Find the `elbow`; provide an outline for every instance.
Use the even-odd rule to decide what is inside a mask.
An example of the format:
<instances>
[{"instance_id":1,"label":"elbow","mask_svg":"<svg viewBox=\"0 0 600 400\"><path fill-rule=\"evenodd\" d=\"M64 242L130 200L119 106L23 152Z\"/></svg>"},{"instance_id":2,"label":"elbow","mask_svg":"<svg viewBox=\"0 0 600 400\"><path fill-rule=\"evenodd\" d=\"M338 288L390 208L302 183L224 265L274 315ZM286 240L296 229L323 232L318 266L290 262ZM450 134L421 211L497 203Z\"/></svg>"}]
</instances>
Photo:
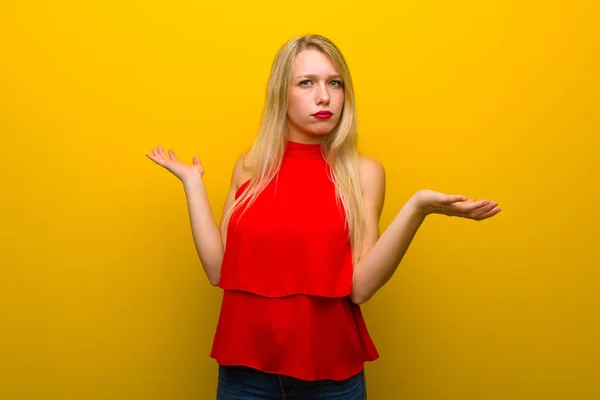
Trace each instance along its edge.
<instances>
[{"instance_id":1,"label":"elbow","mask_svg":"<svg viewBox=\"0 0 600 400\"><path fill-rule=\"evenodd\" d=\"M373 293L369 293L368 287L364 287L366 286L364 281L360 281L358 276L353 276L352 291L349 297L351 302L357 305L363 304L370 299Z\"/></svg>"},{"instance_id":2,"label":"elbow","mask_svg":"<svg viewBox=\"0 0 600 400\"><path fill-rule=\"evenodd\" d=\"M355 289L350 296L350 301L355 304L358 305L364 304L365 302L369 300L371 296L368 296L363 293L361 293L357 290Z\"/></svg>"},{"instance_id":3,"label":"elbow","mask_svg":"<svg viewBox=\"0 0 600 400\"><path fill-rule=\"evenodd\" d=\"M208 278L210 284L215 287L218 287L220 283L220 271L219 271L215 274L207 274L207 278Z\"/></svg>"},{"instance_id":4,"label":"elbow","mask_svg":"<svg viewBox=\"0 0 600 400\"><path fill-rule=\"evenodd\" d=\"M365 302L364 297L364 293L360 289L355 275L353 282L352 289L352 291L349 297L349 298L351 302L357 305L359 305Z\"/></svg>"},{"instance_id":5,"label":"elbow","mask_svg":"<svg viewBox=\"0 0 600 400\"><path fill-rule=\"evenodd\" d=\"M219 286L220 282L221 274L221 270L223 257L219 258L216 263L205 264L203 263L204 268L205 272L210 284L215 287Z\"/></svg>"},{"instance_id":6,"label":"elbow","mask_svg":"<svg viewBox=\"0 0 600 400\"><path fill-rule=\"evenodd\" d=\"M219 274L207 275L209 282L212 286L217 287L219 286L220 282L220 272Z\"/></svg>"}]
</instances>

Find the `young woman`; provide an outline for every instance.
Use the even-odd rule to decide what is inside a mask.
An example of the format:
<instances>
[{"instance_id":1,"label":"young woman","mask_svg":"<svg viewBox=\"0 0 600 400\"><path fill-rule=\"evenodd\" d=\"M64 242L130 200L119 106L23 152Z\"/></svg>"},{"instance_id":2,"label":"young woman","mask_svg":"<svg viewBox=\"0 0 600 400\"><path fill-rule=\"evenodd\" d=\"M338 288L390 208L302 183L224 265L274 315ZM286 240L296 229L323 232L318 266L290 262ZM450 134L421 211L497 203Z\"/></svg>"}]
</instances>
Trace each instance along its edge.
<instances>
[{"instance_id":1,"label":"young woman","mask_svg":"<svg viewBox=\"0 0 600 400\"><path fill-rule=\"evenodd\" d=\"M500 211L496 203L426 190L415 192L380 237L379 222L384 203L385 187L384 168L376 159L358 155L354 91L348 66L338 48L327 38L317 35L295 37L285 43L276 55L269 78L261 126L253 146L236 161L219 228L214 219L203 182L204 168L196 155L190 165L179 161L171 148L166 154L160 145L146 156L178 177L184 185L195 246L210 283L225 290L211 355L219 364L217 399L366 399L364 362L377 359L379 355L368 333L359 305L370 299L391 277L427 215L434 213L480 220L492 217Z\"/></svg>"}]
</instances>

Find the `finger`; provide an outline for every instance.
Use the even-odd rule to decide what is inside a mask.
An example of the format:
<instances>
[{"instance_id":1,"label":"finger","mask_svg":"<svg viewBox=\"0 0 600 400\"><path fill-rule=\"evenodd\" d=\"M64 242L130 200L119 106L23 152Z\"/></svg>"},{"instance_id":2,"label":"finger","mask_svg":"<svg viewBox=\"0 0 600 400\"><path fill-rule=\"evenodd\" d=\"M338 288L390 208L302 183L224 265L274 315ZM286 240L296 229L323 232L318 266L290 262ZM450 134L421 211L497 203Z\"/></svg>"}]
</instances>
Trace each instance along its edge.
<instances>
[{"instance_id":1,"label":"finger","mask_svg":"<svg viewBox=\"0 0 600 400\"><path fill-rule=\"evenodd\" d=\"M455 206L458 207L459 212L467 214L472 212L476 210L489 204L489 200L482 200L478 201L473 201L468 203L458 204Z\"/></svg>"},{"instance_id":2,"label":"finger","mask_svg":"<svg viewBox=\"0 0 600 400\"><path fill-rule=\"evenodd\" d=\"M164 152L163 148L159 145L157 146L159 154L164 157L167 158L166 154Z\"/></svg>"},{"instance_id":3,"label":"finger","mask_svg":"<svg viewBox=\"0 0 600 400\"><path fill-rule=\"evenodd\" d=\"M197 156L193 156L193 164L196 165L201 164L200 161L199 157Z\"/></svg>"},{"instance_id":4,"label":"finger","mask_svg":"<svg viewBox=\"0 0 600 400\"><path fill-rule=\"evenodd\" d=\"M174 152L175 151L171 149L167 150L169 151L169 155L172 160L177 160L178 162L178 160Z\"/></svg>"},{"instance_id":5,"label":"finger","mask_svg":"<svg viewBox=\"0 0 600 400\"><path fill-rule=\"evenodd\" d=\"M166 160L166 156L165 158L163 154L161 154L159 150L152 149L153 154L157 159L161 161L161 165L163 165Z\"/></svg>"},{"instance_id":6,"label":"finger","mask_svg":"<svg viewBox=\"0 0 600 400\"><path fill-rule=\"evenodd\" d=\"M145 155L157 164L162 166L164 165L164 161L160 158L154 155L151 155L147 154Z\"/></svg>"},{"instance_id":7,"label":"finger","mask_svg":"<svg viewBox=\"0 0 600 400\"><path fill-rule=\"evenodd\" d=\"M485 215L491 211L496 207L497 207L497 202L493 202L485 206L471 212L470 215L473 218L478 218L484 215Z\"/></svg>"},{"instance_id":8,"label":"finger","mask_svg":"<svg viewBox=\"0 0 600 400\"><path fill-rule=\"evenodd\" d=\"M499 208L495 208L478 217L475 219L479 221L487 219L496 215L500 212L503 211Z\"/></svg>"}]
</instances>

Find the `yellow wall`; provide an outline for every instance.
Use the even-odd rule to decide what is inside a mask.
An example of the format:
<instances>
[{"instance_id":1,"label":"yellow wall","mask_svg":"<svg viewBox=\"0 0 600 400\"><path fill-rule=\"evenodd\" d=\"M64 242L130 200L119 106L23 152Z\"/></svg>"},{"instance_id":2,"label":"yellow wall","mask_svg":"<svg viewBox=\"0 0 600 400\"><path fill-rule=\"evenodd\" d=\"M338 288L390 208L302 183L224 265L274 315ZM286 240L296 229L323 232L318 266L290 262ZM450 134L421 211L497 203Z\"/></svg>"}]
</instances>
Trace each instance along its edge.
<instances>
[{"instance_id":1,"label":"yellow wall","mask_svg":"<svg viewBox=\"0 0 600 400\"><path fill-rule=\"evenodd\" d=\"M206 180L215 216L219 218L235 156L251 143L258 125L267 75L275 52L284 41L297 34L315 32L330 37L340 46L350 65L357 89L361 151L381 160L387 170L388 192L381 226L384 230L411 194L422 188L498 200L503 211L494 219L480 223L434 215L426 221L392 281L362 308L382 359L367 365L369 392L372 399L600 399L600 257L598 249L599 147L600 109L598 4L592 0L552 2L406 2L382 5L372 2L332 1L327 3L238 1L220 5L201 1L163 2L123 1L85 2L8 1L0 15L0 112L2 199L0 294L0 399L214 399L217 368L209 353L219 310L220 290L210 287L193 248L182 185L143 155L158 144L175 149L187 162L197 153L206 167Z\"/></svg>"}]
</instances>

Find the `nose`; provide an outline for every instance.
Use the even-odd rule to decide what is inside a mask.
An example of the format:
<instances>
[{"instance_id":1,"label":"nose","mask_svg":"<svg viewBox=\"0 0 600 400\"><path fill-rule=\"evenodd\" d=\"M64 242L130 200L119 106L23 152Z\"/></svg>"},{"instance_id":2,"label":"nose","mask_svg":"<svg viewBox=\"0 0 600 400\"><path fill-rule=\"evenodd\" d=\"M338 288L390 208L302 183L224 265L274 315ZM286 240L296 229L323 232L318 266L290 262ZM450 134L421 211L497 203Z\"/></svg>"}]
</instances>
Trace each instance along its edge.
<instances>
[{"instance_id":1,"label":"nose","mask_svg":"<svg viewBox=\"0 0 600 400\"><path fill-rule=\"evenodd\" d=\"M330 97L326 85L321 84L320 86L319 84L319 88L317 91L317 104L328 104L330 100Z\"/></svg>"}]
</instances>

